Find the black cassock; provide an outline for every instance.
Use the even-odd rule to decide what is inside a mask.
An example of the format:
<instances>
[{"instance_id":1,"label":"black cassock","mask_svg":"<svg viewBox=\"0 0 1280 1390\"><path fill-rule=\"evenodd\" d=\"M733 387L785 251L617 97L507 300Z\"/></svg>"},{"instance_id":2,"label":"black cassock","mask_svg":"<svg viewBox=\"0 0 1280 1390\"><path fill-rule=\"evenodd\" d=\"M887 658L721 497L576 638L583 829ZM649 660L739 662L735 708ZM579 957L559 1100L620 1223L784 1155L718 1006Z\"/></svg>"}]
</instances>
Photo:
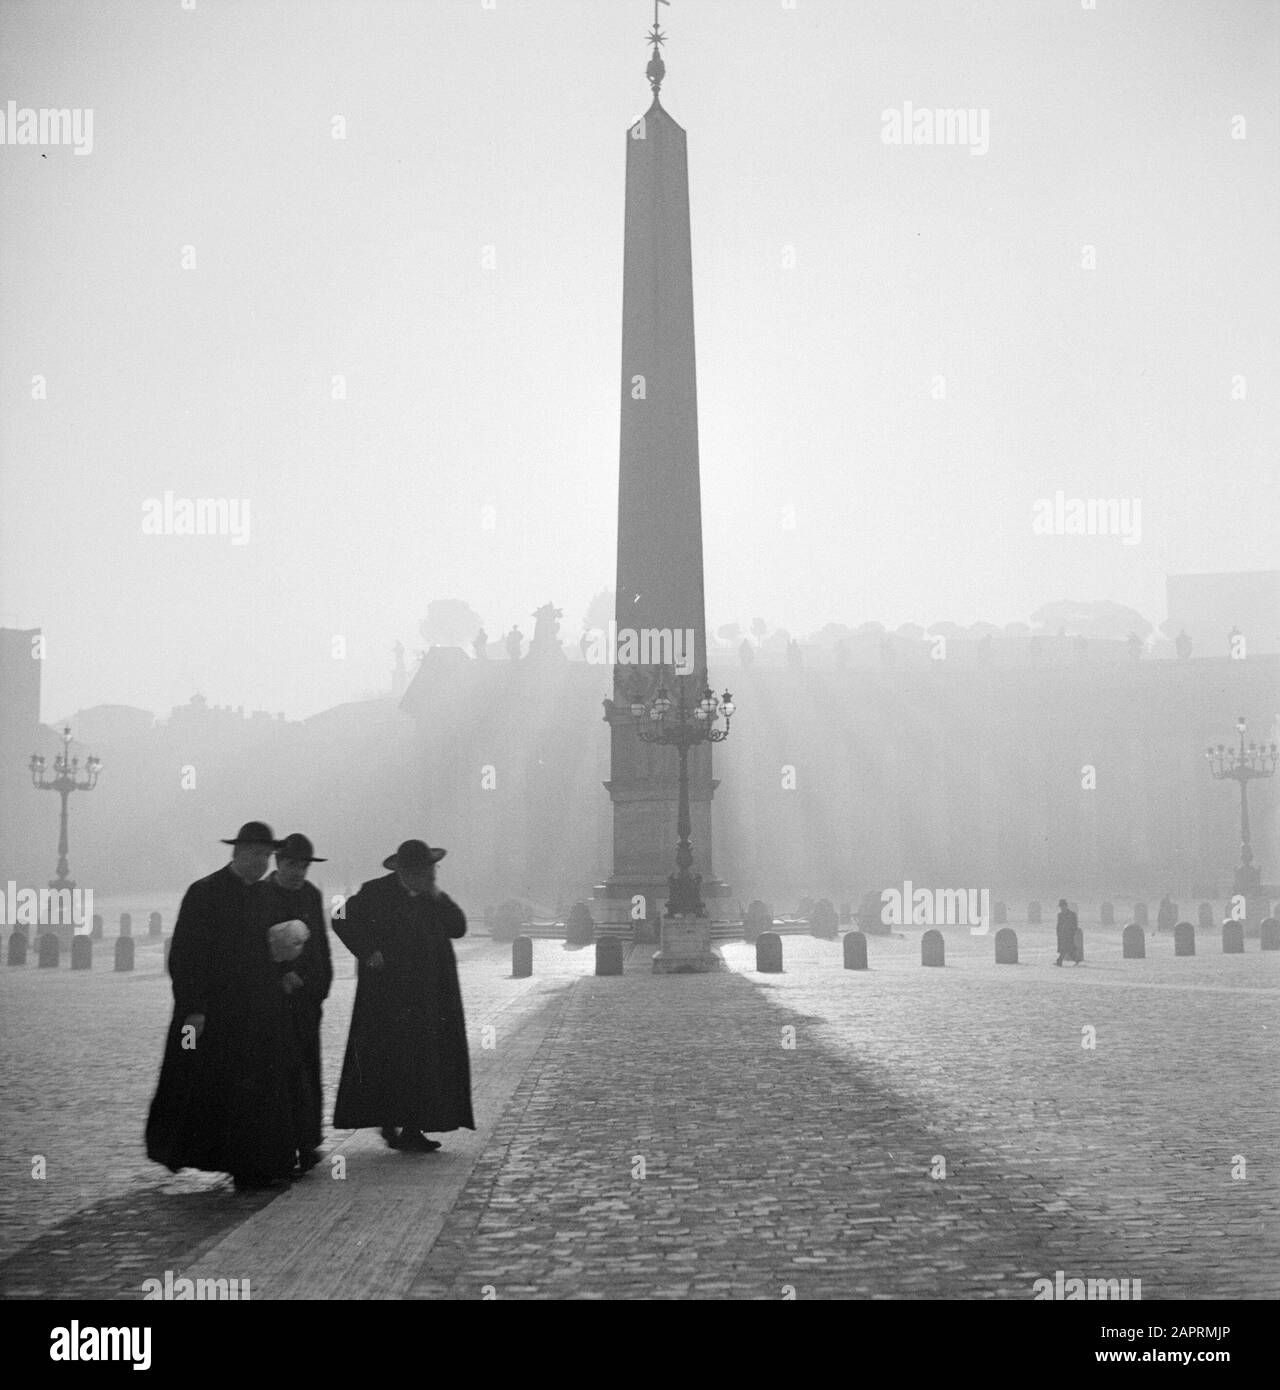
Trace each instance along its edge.
<instances>
[{"instance_id":1,"label":"black cassock","mask_svg":"<svg viewBox=\"0 0 1280 1390\"><path fill-rule=\"evenodd\" d=\"M146 1126L147 1156L175 1172L184 1167L261 1177L287 1177L305 1140L308 1088L277 963L272 960L267 937L268 911L263 884L247 885L226 867L188 887L174 929L169 960L175 1003L158 1084ZM190 1014L205 1014L206 1024L193 1049L181 1046L184 1021Z\"/></svg>"},{"instance_id":2,"label":"black cassock","mask_svg":"<svg viewBox=\"0 0 1280 1390\"><path fill-rule=\"evenodd\" d=\"M334 1127L342 1130L400 1124L433 1133L475 1127L471 1101L469 1059L461 997L451 939L464 936L467 922L461 909L445 894L411 896L394 873L366 883L347 901L342 918L334 914L333 930L360 962L351 1026L334 1113ZM385 963L380 970L371 969L366 961L379 950Z\"/></svg>"},{"instance_id":3,"label":"black cassock","mask_svg":"<svg viewBox=\"0 0 1280 1390\"><path fill-rule=\"evenodd\" d=\"M297 890L284 889L271 874L262 885L269 906L268 919L270 924L290 920L300 920L308 927L309 935L298 958L276 966L281 979L289 972L297 974L304 984L287 997L302 1064L307 1074L307 1108L303 1130L307 1148L318 1148L322 1141L321 1025L323 1004L330 991L333 977L331 955L321 896L315 885L304 881Z\"/></svg>"}]
</instances>

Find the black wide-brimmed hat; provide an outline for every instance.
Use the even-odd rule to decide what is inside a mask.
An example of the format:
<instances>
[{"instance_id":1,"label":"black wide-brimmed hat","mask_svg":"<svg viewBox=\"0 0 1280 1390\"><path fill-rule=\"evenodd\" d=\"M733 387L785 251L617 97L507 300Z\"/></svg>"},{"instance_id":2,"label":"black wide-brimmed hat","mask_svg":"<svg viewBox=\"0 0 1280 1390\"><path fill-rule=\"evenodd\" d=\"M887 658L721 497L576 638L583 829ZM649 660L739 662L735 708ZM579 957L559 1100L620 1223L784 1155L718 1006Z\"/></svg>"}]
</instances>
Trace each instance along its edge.
<instances>
[{"instance_id":1,"label":"black wide-brimmed hat","mask_svg":"<svg viewBox=\"0 0 1280 1390\"><path fill-rule=\"evenodd\" d=\"M240 829L236 837L232 839L222 839L222 843L230 845L245 845L249 844L269 846L273 849L277 847L277 842L270 827L263 822L246 822Z\"/></svg>"},{"instance_id":2,"label":"black wide-brimmed hat","mask_svg":"<svg viewBox=\"0 0 1280 1390\"><path fill-rule=\"evenodd\" d=\"M309 862L328 862L325 858L314 856L314 846L307 836L299 833L291 833L276 844L276 859L286 859Z\"/></svg>"},{"instance_id":3,"label":"black wide-brimmed hat","mask_svg":"<svg viewBox=\"0 0 1280 1390\"><path fill-rule=\"evenodd\" d=\"M404 869L409 870L425 869L442 859L446 853L445 849L431 847L423 841L411 839L402 842L395 854L383 860L383 867L392 870Z\"/></svg>"}]
</instances>

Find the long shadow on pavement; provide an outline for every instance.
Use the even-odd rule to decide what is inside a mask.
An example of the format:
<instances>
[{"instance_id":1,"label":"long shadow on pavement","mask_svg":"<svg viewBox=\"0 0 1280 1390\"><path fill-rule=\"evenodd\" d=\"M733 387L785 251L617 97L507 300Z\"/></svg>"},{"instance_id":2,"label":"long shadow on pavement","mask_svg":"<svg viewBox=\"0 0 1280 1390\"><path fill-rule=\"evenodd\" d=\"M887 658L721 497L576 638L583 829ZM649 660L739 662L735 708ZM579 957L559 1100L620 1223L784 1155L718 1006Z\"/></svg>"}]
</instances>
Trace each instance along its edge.
<instances>
[{"instance_id":1,"label":"long shadow on pavement","mask_svg":"<svg viewBox=\"0 0 1280 1390\"><path fill-rule=\"evenodd\" d=\"M136 1300L143 1296L143 1281L154 1276L163 1280L166 1270L181 1271L203 1248L216 1242L278 1195L272 1192L236 1194L227 1184L189 1193L175 1193L160 1187L147 1187L88 1206L37 1237L0 1263L0 1299L85 1299Z\"/></svg>"}]
</instances>

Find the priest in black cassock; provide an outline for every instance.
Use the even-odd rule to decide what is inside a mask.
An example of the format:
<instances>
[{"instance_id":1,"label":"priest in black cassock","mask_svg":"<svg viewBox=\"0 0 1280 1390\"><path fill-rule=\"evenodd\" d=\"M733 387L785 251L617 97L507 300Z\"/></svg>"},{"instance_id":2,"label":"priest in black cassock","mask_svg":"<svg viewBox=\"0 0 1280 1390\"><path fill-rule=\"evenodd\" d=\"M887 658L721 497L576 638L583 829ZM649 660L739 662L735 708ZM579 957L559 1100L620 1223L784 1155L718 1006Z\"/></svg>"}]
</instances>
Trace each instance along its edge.
<instances>
[{"instance_id":1,"label":"priest in black cassock","mask_svg":"<svg viewBox=\"0 0 1280 1390\"><path fill-rule=\"evenodd\" d=\"M391 873L365 883L333 920L333 930L358 960L358 978L348 1042L334 1113L334 1127L340 1129L378 1127L389 1147L425 1153L442 1147L427 1134L475 1127L471 1103L469 1057L461 997L451 940L464 936L467 922L461 908L435 885L436 864L446 853L419 840L407 840L383 864Z\"/></svg>"},{"instance_id":2,"label":"priest in black cassock","mask_svg":"<svg viewBox=\"0 0 1280 1390\"><path fill-rule=\"evenodd\" d=\"M238 1191L280 1186L291 1174L305 1138L306 1086L285 991L269 940L268 907L260 881L277 843L268 825L249 821L229 843L233 849L231 863L187 888L175 926L168 958L175 1002L159 1080L146 1125L147 1156L175 1172L185 1167L230 1174Z\"/></svg>"},{"instance_id":3,"label":"priest in black cassock","mask_svg":"<svg viewBox=\"0 0 1280 1390\"><path fill-rule=\"evenodd\" d=\"M297 957L278 964L282 986L286 992L298 1047L308 1080L304 1141L299 1154L299 1170L307 1172L319 1162L322 1128L321 1026L323 1004L329 993L333 977L331 955L320 891L306 879L311 863L327 861L314 855L312 841L301 833L287 835L276 848L276 869L263 881L271 923L294 920L303 922L309 933Z\"/></svg>"}]
</instances>

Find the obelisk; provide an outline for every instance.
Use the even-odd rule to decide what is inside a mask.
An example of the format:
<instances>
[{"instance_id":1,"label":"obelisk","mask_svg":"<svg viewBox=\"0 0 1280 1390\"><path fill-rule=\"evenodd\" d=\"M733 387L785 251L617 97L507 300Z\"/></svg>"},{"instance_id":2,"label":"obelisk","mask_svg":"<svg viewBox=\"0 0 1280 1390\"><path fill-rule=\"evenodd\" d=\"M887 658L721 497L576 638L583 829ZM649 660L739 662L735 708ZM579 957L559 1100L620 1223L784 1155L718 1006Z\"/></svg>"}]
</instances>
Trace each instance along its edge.
<instances>
[{"instance_id":1,"label":"obelisk","mask_svg":"<svg viewBox=\"0 0 1280 1390\"><path fill-rule=\"evenodd\" d=\"M604 702L611 729L611 779L606 784L613 803L613 873L596 891L610 921L636 917L635 902L641 898L651 920L666 902L677 839L678 760L675 749L641 742L629 705L650 700L660 687L694 705L707 684L691 246L686 134L661 105L659 92L666 69L660 51L665 38L655 21L647 75L654 95L649 109L627 132L616 620L618 646L613 698ZM702 876L702 896L712 918L729 890L713 878L711 848L712 764L709 743L689 750L693 872ZM662 647L663 633L691 635L683 663ZM628 653L627 634L636 642Z\"/></svg>"}]
</instances>

